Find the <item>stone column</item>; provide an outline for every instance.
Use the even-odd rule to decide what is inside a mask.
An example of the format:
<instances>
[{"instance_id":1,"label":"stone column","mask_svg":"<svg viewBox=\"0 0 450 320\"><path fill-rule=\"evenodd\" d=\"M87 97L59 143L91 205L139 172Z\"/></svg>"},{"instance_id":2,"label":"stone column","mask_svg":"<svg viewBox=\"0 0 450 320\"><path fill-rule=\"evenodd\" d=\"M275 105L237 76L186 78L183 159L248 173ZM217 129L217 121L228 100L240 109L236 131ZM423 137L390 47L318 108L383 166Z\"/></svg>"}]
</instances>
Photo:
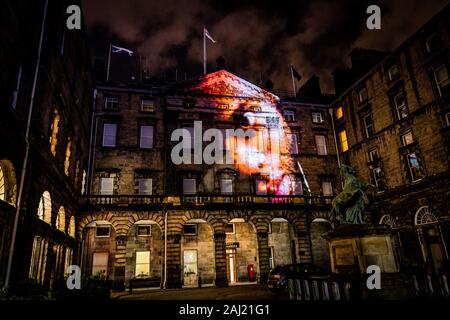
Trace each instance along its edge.
<instances>
[{"instance_id":1,"label":"stone column","mask_svg":"<svg viewBox=\"0 0 450 320\"><path fill-rule=\"evenodd\" d=\"M266 232L258 232L257 235L258 244L259 266L259 270L260 274L259 281L261 283L266 283L268 278L269 270L270 272L269 261L269 254L268 237L268 233Z\"/></svg>"},{"instance_id":2,"label":"stone column","mask_svg":"<svg viewBox=\"0 0 450 320\"><path fill-rule=\"evenodd\" d=\"M181 258L181 234L168 234L167 239L167 273L166 288L179 288L182 286L181 271L182 273Z\"/></svg>"},{"instance_id":3,"label":"stone column","mask_svg":"<svg viewBox=\"0 0 450 320\"><path fill-rule=\"evenodd\" d=\"M215 251L215 261L216 277L215 282L216 286L220 287L224 287L228 286L227 272L226 261L226 233L214 233Z\"/></svg>"},{"instance_id":4,"label":"stone column","mask_svg":"<svg viewBox=\"0 0 450 320\"><path fill-rule=\"evenodd\" d=\"M114 260L113 279L113 288L119 290L125 290L125 276L126 254L126 248L127 236L116 236L116 247Z\"/></svg>"}]
</instances>

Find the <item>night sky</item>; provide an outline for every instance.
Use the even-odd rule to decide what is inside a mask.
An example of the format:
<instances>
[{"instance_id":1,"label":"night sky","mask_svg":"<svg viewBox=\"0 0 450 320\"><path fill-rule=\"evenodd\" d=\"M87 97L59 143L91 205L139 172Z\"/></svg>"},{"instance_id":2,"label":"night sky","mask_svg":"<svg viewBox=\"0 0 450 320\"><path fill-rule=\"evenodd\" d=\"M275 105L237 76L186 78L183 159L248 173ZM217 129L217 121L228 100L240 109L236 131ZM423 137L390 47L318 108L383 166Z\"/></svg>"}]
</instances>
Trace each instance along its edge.
<instances>
[{"instance_id":1,"label":"night sky","mask_svg":"<svg viewBox=\"0 0 450 320\"><path fill-rule=\"evenodd\" d=\"M289 65L293 64L303 77L301 83L314 74L320 75L323 91L332 92L331 72L336 67L348 64L348 54L354 46L391 51L448 3L448 0L387 0L381 1L351 0L328 1L322 0L276 1L224 0L220 1L182 0L82 0L85 20L88 30L93 57L106 60L109 43L128 48L138 53L144 66L146 57L148 69L153 77L177 70L179 79L196 77L202 75L202 53L203 25L218 43L208 42L208 71L215 71L216 57L223 56L226 60L226 69L255 83L259 83L261 74L264 81L270 78L278 90L291 90ZM366 8L371 4L379 4L382 14L382 29L374 31L366 29Z\"/></svg>"}]
</instances>

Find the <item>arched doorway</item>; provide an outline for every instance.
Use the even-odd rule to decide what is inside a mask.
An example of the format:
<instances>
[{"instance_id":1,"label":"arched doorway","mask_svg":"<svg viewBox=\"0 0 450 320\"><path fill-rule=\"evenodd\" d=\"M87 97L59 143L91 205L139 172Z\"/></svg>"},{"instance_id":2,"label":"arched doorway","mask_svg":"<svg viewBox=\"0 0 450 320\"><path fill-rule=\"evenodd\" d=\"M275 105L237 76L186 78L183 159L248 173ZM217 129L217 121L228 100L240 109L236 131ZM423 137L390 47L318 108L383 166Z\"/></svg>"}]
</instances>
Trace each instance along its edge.
<instances>
[{"instance_id":1,"label":"arched doorway","mask_svg":"<svg viewBox=\"0 0 450 320\"><path fill-rule=\"evenodd\" d=\"M184 286L198 286L200 280L201 285L213 285L215 281L215 252L213 232L213 228L203 219L189 219L183 226L183 232L181 241L182 263L182 282Z\"/></svg>"},{"instance_id":2,"label":"arched doorway","mask_svg":"<svg viewBox=\"0 0 450 320\"><path fill-rule=\"evenodd\" d=\"M269 268L272 269L278 265L283 265L295 263L299 261L297 246L297 238L295 234L294 227L286 219L282 218L275 218L270 221L268 242L269 248Z\"/></svg>"},{"instance_id":3,"label":"arched doorway","mask_svg":"<svg viewBox=\"0 0 450 320\"><path fill-rule=\"evenodd\" d=\"M312 257L313 263L318 267L326 271L330 271L330 259L328 241L322 236L326 233L332 229L332 225L328 220L321 218L316 218L311 222L310 227L310 234Z\"/></svg>"},{"instance_id":4,"label":"arched doorway","mask_svg":"<svg viewBox=\"0 0 450 320\"><path fill-rule=\"evenodd\" d=\"M425 264L432 268L436 272L438 272L444 260L448 259L448 252L442 237L441 227L436 214L429 206L421 206L416 212L414 221L423 257Z\"/></svg>"},{"instance_id":5,"label":"arched doorway","mask_svg":"<svg viewBox=\"0 0 450 320\"><path fill-rule=\"evenodd\" d=\"M128 231L126 246L125 283L127 287L132 279L133 281L133 287L159 287L161 284L163 261L163 240L161 227L154 220L138 220Z\"/></svg>"},{"instance_id":6,"label":"arched doorway","mask_svg":"<svg viewBox=\"0 0 450 320\"><path fill-rule=\"evenodd\" d=\"M226 255L227 276L229 284L233 285L233 284L245 282L256 282L259 272L258 244L256 230L255 226L241 218L234 218L226 226ZM248 268L253 266L253 278L250 278Z\"/></svg>"}]
</instances>

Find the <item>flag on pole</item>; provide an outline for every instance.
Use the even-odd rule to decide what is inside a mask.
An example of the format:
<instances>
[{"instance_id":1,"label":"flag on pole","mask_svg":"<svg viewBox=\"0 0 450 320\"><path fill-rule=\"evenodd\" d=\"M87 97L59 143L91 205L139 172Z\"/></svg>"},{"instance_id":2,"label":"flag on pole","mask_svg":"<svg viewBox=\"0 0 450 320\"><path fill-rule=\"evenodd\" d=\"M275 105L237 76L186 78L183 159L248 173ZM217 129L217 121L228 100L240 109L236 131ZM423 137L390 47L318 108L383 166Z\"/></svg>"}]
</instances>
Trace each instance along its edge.
<instances>
[{"instance_id":1,"label":"flag on pole","mask_svg":"<svg viewBox=\"0 0 450 320\"><path fill-rule=\"evenodd\" d=\"M291 66L292 76L298 81L300 81L302 77L301 76L295 69L291 64Z\"/></svg>"},{"instance_id":2,"label":"flag on pole","mask_svg":"<svg viewBox=\"0 0 450 320\"><path fill-rule=\"evenodd\" d=\"M216 43L216 42L209 33L207 29L205 28L204 27L204 32L205 36L209 39L214 43Z\"/></svg>"},{"instance_id":3,"label":"flag on pole","mask_svg":"<svg viewBox=\"0 0 450 320\"><path fill-rule=\"evenodd\" d=\"M135 53L131 50L125 48L112 45L111 46L112 53L118 53L123 52L127 53L131 56Z\"/></svg>"}]
</instances>

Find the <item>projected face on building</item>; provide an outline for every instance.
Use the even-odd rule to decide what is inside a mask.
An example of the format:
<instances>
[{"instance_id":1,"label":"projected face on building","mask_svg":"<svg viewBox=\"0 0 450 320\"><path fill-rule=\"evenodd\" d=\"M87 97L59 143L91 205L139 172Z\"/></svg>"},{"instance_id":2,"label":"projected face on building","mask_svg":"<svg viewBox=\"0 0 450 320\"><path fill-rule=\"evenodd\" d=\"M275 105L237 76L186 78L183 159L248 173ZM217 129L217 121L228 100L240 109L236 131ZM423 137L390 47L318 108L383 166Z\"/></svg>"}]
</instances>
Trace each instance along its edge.
<instances>
[{"instance_id":1,"label":"projected face on building","mask_svg":"<svg viewBox=\"0 0 450 320\"><path fill-rule=\"evenodd\" d=\"M257 194L267 194L286 195L290 194L291 182L289 174L293 172L294 165L289 152L290 142L286 133L287 125L277 108L279 98L268 92L252 85L231 80L217 83L216 77L223 76L220 71L206 76L197 88L207 94L212 94L221 112L219 116L224 123L231 122L235 124L234 135L228 134L222 129L224 141L224 146L228 154L233 160L234 165L238 171L244 174L260 176L261 178L255 186Z\"/></svg>"}]
</instances>

